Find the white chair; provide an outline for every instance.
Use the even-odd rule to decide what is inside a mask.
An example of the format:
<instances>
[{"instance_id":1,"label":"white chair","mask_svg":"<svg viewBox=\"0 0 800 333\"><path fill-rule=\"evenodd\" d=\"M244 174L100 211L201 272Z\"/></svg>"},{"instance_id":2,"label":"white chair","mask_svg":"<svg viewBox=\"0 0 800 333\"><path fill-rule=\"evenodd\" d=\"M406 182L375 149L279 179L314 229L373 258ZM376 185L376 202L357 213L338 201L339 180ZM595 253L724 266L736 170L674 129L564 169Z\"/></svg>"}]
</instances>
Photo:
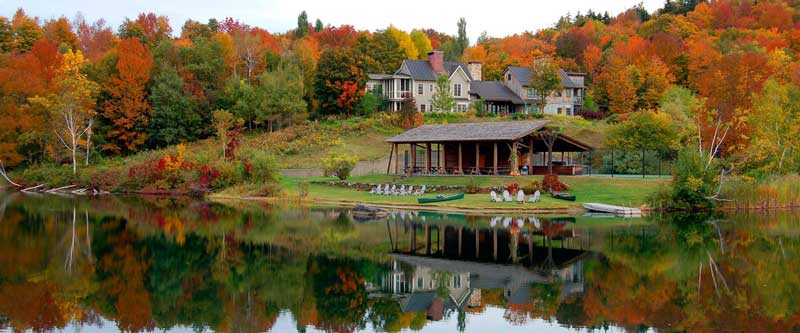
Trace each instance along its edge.
<instances>
[{"instance_id":1,"label":"white chair","mask_svg":"<svg viewBox=\"0 0 800 333\"><path fill-rule=\"evenodd\" d=\"M510 217L505 217L503 220L503 226L504 228L508 228L510 225L512 221L512 218Z\"/></svg>"},{"instance_id":2,"label":"white chair","mask_svg":"<svg viewBox=\"0 0 800 333\"><path fill-rule=\"evenodd\" d=\"M406 190L406 186L404 185L402 185L398 191L398 195L399 195L403 196L407 194Z\"/></svg>"},{"instance_id":3,"label":"white chair","mask_svg":"<svg viewBox=\"0 0 800 333\"><path fill-rule=\"evenodd\" d=\"M417 192L413 193L418 196L424 195L426 191L426 185L422 185L422 187Z\"/></svg>"},{"instance_id":4,"label":"white chair","mask_svg":"<svg viewBox=\"0 0 800 333\"><path fill-rule=\"evenodd\" d=\"M490 225L491 227L495 227L498 222L501 218L502 217L492 217L492 219L490 221Z\"/></svg>"},{"instance_id":5,"label":"white chair","mask_svg":"<svg viewBox=\"0 0 800 333\"><path fill-rule=\"evenodd\" d=\"M517 194L517 198L516 198L518 203L523 204L524 204L525 200L525 196L524 191L520 189Z\"/></svg>"},{"instance_id":6,"label":"white chair","mask_svg":"<svg viewBox=\"0 0 800 333\"><path fill-rule=\"evenodd\" d=\"M503 200L506 202L513 202L513 200L509 192L510 191L504 190L502 194L503 196Z\"/></svg>"},{"instance_id":7,"label":"white chair","mask_svg":"<svg viewBox=\"0 0 800 333\"><path fill-rule=\"evenodd\" d=\"M536 229L541 229L541 227L539 219L535 217L532 216L528 218L529 222L529 223L533 224Z\"/></svg>"},{"instance_id":8,"label":"white chair","mask_svg":"<svg viewBox=\"0 0 800 333\"><path fill-rule=\"evenodd\" d=\"M516 220L516 224L518 228L523 228L525 220L524 216L523 218L519 218Z\"/></svg>"},{"instance_id":9,"label":"white chair","mask_svg":"<svg viewBox=\"0 0 800 333\"><path fill-rule=\"evenodd\" d=\"M415 186L409 186L407 190L407 195L413 195L415 194L414 187Z\"/></svg>"},{"instance_id":10,"label":"white chair","mask_svg":"<svg viewBox=\"0 0 800 333\"><path fill-rule=\"evenodd\" d=\"M531 203L535 203L539 201L540 199L541 194L538 190L534 192L534 193L531 197L529 201Z\"/></svg>"},{"instance_id":11,"label":"white chair","mask_svg":"<svg viewBox=\"0 0 800 333\"><path fill-rule=\"evenodd\" d=\"M386 194L389 195L396 195L397 193L397 189L396 185L392 185L391 190Z\"/></svg>"},{"instance_id":12,"label":"white chair","mask_svg":"<svg viewBox=\"0 0 800 333\"><path fill-rule=\"evenodd\" d=\"M372 188L372 190L368 193L373 194L380 194L382 190L381 188L381 184L378 184L376 187Z\"/></svg>"},{"instance_id":13,"label":"white chair","mask_svg":"<svg viewBox=\"0 0 800 333\"><path fill-rule=\"evenodd\" d=\"M490 193L491 201L496 203L498 202L502 202L502 199L501 201L499 197L498 199L497 193L495 191L491 191Z\"/></svg>"}]
</instances>

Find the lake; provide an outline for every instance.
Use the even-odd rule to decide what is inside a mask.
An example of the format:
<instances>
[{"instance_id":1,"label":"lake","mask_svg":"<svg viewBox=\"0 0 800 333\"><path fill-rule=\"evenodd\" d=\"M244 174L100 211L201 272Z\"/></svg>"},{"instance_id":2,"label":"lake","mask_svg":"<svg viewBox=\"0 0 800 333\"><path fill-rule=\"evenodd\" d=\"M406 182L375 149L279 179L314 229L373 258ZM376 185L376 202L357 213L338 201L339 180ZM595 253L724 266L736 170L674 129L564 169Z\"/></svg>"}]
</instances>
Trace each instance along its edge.
<instances>
[{"instance_id":1,"label":"lake","mask_svg":"<svg viewBox=\"0 0 800 333\"><path fill-rule=\"evenodd\" d=\"M791 212L759 214L682 213L635 219L587 216L470 216L427 212L393 211L389 217L373 220L356 219L344 208L274 206L250 201L213 202L186 198L115 196L85 198L0 193L0 332L145 332L500 332L800 332L800 214Z\"/></svg>"}]
</instances>

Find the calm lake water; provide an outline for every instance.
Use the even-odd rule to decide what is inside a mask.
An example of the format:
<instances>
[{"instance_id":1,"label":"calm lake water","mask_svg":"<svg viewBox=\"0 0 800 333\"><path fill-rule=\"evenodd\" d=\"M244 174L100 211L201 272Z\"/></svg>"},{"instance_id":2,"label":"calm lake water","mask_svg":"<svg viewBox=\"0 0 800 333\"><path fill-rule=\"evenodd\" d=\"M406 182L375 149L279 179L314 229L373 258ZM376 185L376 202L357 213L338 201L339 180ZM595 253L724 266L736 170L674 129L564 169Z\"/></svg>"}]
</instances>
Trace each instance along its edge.
<instances>
[{"instance_id":1,"label":"calm lake water","mask_svg":"<svg viewBox=\"0 0 800 333\"><path fill-rule=\"evenodd\" d=\"M788 212L760 215L679 214L640 219L552 216L475 216L399 211L384 219L366 221L353 219L348 209L271 207L253 202L215 203L184 198L130 197L71 198L0 193L0 332L142 332L458 332L800 332L800 214Z\"/></svg>"}]
</instances>

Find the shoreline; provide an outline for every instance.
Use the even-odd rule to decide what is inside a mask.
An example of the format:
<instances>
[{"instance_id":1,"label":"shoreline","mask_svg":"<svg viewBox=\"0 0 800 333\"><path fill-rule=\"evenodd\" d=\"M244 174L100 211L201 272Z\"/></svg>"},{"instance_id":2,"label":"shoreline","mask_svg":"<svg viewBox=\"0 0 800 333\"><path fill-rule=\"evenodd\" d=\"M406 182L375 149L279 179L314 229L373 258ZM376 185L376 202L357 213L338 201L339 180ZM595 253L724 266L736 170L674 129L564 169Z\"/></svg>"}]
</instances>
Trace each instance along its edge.
<instances>
[{"instance_id":1,"label":"shoreline","mask_svg":"<svg viewBox=\"0 0 800 333\"><path fill-rule=\"evenodd\" d=\"M511 208L492 209L482 208L479 209L456 206L442 206L400 203L398 204L376 203L342 200L314 199L304 199L285 197L236 196L224 195L209 195L205 197L210 200L233 200L267 202L272 204L289 202L293 203L317 205L347 207L354 207L358 205L387 209L416 210L455 213L462 213L478 215L485 214L504 214L525 213L548 214L582 214L588 211L582 208L572 207ZM516 203L508 203L510 204L517 205Z\"/></svg>"}]
</instances>

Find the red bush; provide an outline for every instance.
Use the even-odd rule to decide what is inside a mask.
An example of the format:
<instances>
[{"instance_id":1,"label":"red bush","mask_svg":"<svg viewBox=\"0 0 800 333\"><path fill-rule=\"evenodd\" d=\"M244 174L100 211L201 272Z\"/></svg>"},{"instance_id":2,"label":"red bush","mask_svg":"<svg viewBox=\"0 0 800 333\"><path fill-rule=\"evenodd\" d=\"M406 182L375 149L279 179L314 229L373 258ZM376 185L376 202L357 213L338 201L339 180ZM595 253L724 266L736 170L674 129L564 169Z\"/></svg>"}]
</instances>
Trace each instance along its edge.
<instances>
[{"instance_id":1,"label":"red bush","mask_svg":"<svg viewBox=\"0 0 800 333\"><path fill-rule=\"evenodd\" d=\"M542 181L542 188L546 191L550 193L555 193L563 191L568 189L567 185L561 182L556 174L547 174Z\"/></svg>"},{"instance_id":2,"label":"red bush","mask_svg":"<svg viewBox=\"0 0 800 333\"><path fill-rule=\"evenodd\" d=\"M506 186L506 190L512 195L516 195L516 194L519 189L519 185L517 183L513 183Z\"/></svg>"}]
</instances>

